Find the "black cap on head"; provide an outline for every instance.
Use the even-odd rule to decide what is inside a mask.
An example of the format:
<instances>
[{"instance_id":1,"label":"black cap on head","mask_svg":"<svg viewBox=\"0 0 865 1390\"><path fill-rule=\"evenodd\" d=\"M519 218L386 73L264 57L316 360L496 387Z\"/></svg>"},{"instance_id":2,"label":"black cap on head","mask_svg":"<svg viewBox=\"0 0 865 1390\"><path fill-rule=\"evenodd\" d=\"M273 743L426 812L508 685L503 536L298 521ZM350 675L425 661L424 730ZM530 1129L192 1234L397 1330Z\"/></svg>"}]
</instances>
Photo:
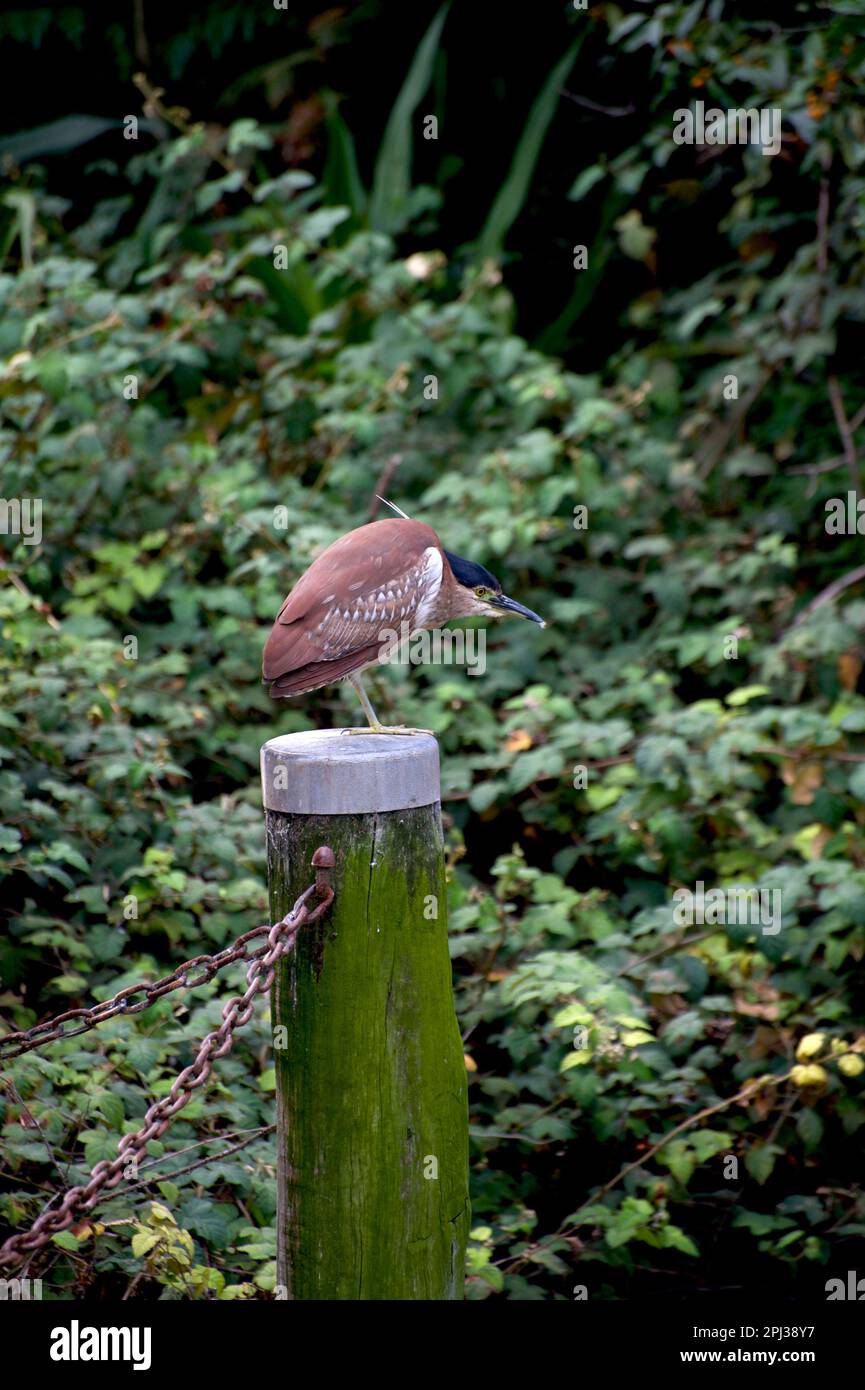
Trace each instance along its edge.
<instances>
[{"instance_id":1,"label":"black cap on head","mask_svg":"<svg viewBox=\"0 0 865 1390\"><path fill-rule=\"evenodd\" d=\"M455 577L462 586L473 589L482 585L496 593L501 593L501 584L495 576L481 565L449 552L444 551Z\"/></svg>"}]
</instances>

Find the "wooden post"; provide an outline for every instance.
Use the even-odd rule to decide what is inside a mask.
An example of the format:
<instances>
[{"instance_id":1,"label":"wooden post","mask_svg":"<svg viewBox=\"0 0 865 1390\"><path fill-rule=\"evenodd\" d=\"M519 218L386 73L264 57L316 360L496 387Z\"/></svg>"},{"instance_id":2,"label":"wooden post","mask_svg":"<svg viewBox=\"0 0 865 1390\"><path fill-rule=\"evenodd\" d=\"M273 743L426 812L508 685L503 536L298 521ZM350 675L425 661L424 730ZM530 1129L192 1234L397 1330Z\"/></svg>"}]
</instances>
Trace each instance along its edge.
<instances>
[{"instance_id":1,"label":"wooden post","mask_svg":"<svg viewBox=\"0 0 865 1390\"><path fill-rule=\"evenodd\" d=\"M298 937L296 951L278 968L273 997L278 1136L278 1280L296 1300L458 1300L463 1298L463 1265L469 1220L467 1089L462 1047L453 1005L447 926L437 742L431 736L344 735L334 730L289 735L271 740L262 748L262 783L266 816L272 921L278 920L315 875L309 864L318 845L330 845L335 855L333 908Z\"/></svg>"}]
</instances>

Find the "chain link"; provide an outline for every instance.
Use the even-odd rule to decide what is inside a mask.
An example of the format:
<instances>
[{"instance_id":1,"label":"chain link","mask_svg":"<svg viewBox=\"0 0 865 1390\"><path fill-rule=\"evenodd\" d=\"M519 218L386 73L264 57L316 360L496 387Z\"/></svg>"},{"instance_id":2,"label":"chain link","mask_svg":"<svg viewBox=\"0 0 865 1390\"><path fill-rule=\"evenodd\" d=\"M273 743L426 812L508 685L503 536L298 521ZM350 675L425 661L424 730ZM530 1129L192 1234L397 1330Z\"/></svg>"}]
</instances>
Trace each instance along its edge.
<instances>
[{"instance_id":1,"label":"chain link","mask_svg":"<svg viewBox=\"0 0 865 1390\"><path fill-rule=\"evenodd\" d=\"M193 988L208 982L218 971L240 959L256 960L268 950L267 942L250 953L247 949L249 941L268 935L272 928L265 925L253 929L238 938L232 946L212 955L199 955L183 963L168 975L154 982L145 982L126 987L111 999L87 1008L72 1009L32 1028L8 1033L0 1039L0 1063L59 1039L70 1038L87 1031L113 1017L141 1012L167 993L182 987ZM200 978L189 980L189 971L200 968ZM80 1020L80 1026L69 1028L64 1026L72 1020ZM144 994L144 998L135 1003L130 1002L135 994Z\"/></svg>"},{"instance_id":2,"label":"chain link","mask_svg":"<svg viewBox=\"0 0 865 1390\"><path fill-rule=\"evenodd\" d=\"M233 946L213 956L198 956L155 984L134 986L90 1010L73 1010L23 1034L10 1034L4 1041L21 1040L8 1055L17 1055L54 1038L74 1036L119 1013L139 1012L164 994L186 983L193 987L207 981L225 965L242 958L250 959L245 993L226 1002L220 1027L202 1040L196 1059L177 1076L168 1094L149 1108L138 1132L122 1136L116 1158L97 1162L86 1185L69 1188L58 1207L45 1209L28 1232L11 1235L0 1248L0 1267L14 1268L46 1244L59 1232L71 1226L77 1215L92 1210L104 1192L118 1186L128 1165L144 1156L148 1143L163 1136L176 1113L188 1103L194 1091L206 1083L215 1058L227 1055L234 1043L234 1033L251 1019L255 997L270 991L277 961L293 950L300 927L321 917L333 901L333 890L320 867L314 883L300 895L289 913L277 925L259 927L241 936ZM88 1019L79 1029L55 1031L58 1026L73 1017ZM247 956L247 943L266 933L267 942ZM146 990L147 998L131 1006L125 1002L131 994ZM186 982L183 975L201 965L202 977ZM322 899L316 907L307 909L306 901L314 891Z\"/></svg>"}]
</instances>

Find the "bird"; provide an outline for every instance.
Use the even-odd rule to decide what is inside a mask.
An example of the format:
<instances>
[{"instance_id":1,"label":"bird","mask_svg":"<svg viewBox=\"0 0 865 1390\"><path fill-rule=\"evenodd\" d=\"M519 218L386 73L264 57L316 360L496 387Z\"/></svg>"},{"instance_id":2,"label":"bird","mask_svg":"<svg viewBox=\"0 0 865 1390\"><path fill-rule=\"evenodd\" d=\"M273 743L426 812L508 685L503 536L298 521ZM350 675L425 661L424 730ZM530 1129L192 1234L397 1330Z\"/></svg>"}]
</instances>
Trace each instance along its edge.
<instances>
[{"instance_id":1,"label":"bird","mask_svg":"<svg viewBox=\"0 0 865 1390\"><path fill-rule=\"evenodd\" d=\"M327 547L304 572L284 601L265 644L261 673L273 699L299 696L346 678L354 687L368 721L368 727L350 728L345 733L417 735L432 731L379 722L361 681L361 672L387 659L399 644L396 629L404 635L440 627L451 620L479 615L494 618L515 615L545 627L542 617L503 593L500 581L484 566L446 550L432 526L410 518L392 503L386 503L399 515L374 521L355 528Z\"/></svg>"}]
</instances>

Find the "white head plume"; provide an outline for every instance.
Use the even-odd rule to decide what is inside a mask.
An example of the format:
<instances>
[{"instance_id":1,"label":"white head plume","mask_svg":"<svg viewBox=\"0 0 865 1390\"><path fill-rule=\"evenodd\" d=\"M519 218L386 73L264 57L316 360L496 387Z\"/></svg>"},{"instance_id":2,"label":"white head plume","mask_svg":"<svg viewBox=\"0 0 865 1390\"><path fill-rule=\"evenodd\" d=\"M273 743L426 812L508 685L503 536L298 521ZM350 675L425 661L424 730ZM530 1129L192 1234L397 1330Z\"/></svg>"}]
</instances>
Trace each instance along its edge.
<instances>
[{"instance_id":1,"label":"white head plume","mask_svg":"<svg viewBox=\"0 0 865 1390\"><path fill-rule=\"evenodd\" d=\"M385 505L389 507L401 517L409 521L411 518L397 506L388 500L376 494L376 498Z\"/></svg>"}]
</instances>

